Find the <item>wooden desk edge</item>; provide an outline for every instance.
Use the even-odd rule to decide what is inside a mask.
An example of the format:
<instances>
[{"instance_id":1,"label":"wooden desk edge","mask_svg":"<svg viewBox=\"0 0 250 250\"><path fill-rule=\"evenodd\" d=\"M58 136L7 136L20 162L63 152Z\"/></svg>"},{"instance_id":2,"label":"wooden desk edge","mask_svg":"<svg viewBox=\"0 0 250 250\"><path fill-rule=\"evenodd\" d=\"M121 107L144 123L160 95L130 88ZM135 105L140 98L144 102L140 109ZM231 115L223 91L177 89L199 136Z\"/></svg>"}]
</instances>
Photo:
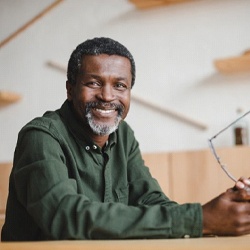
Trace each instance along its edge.
<instances>
[{"instance_id":1,"label":"wooden desk edge","mask_svg":"<svg viewBox=\"0 0 250 250\"><path fill-rule=\"evenodd\" d=\"M134 250L152 250L152 248L157 248L157 250L169 249L174 250L183 250L189 249L196 250L201 249L218 250L216 249L224 250L240 248L241 250L250 249L250 234L245 236L231 237L209 237L186 239L159 239L127 240L89 240L55 241L21 242L4 242L0 243L0 249L3 250L38 250L51 249L55 250L60 249L76 250L80 249L103 250L123 250L127 249Z\"/></svg>"}]
</instances>

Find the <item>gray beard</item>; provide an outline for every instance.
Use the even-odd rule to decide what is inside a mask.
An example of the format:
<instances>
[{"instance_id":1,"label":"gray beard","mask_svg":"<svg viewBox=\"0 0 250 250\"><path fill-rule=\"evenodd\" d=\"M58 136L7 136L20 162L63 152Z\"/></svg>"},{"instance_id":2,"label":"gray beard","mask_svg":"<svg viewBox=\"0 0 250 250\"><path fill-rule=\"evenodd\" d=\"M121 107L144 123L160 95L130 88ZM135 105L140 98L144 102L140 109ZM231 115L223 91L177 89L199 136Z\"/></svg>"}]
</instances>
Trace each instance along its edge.
<instances>
[{"instance_id":1,"label":"gray beard","mask_svg":"<svg viewBox=\"0 0 250 250\"><path fill-rule=\"evenodd\" d=\"M112 133L116 130L118 129L119 124L122 119L122 116L124 111L124 107L121 105L109 103L101 102L88 102L86 106L86 110L85 112L88 124L92 130L96 135L102 135L100 136L108 135ZM97 106L110 107L115 108L118 112L118 114L115 120L113 125L109 125L101 124L96 123L91 110L93 108L99 107Z\"/></svg>"},{"instance_id":2,"label":"gray beard","mask_svg":"<svg viewBox=\"0 0 250 250\"><path fill-rule=\"evenodd\" d=\"M104 124L97 124L94 119L91 112L92 111L88 111L86 115L87 121L90 127L95 134L100 135L102 136L111 134L112 133L118 129L119 124L122 119L119 113L115 120L114 124L109 126Z\"/></svg>"}]
</instances>

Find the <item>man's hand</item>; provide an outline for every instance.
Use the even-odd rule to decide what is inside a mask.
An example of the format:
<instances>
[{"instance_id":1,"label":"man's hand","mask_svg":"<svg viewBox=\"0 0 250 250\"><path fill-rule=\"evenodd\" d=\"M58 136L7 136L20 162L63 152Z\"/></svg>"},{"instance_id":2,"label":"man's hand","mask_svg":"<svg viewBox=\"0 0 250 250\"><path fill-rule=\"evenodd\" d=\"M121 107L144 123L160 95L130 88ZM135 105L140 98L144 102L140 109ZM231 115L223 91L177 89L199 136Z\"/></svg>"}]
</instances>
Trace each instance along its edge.
<instances>
[{"instance_id":1,"label":"man's hand","mask_svg":"<svg viewBox=\"0 0 250 250\"><path fill-rule=\"evenodd\" d=\"M248 234L250 233L250 180L242 177L236 182L235 186L219 196L204 205L203 206L203 235L217 235L234 236Z\"/></svg>"}]
</instances>

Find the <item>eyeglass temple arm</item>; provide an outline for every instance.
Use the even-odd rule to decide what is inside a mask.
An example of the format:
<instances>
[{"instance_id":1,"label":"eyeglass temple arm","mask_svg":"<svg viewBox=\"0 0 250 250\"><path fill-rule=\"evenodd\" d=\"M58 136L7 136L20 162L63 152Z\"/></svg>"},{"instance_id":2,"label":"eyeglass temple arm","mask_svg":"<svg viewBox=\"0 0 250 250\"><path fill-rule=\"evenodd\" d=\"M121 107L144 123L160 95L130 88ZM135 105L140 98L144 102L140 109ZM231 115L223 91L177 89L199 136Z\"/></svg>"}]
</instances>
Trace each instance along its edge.
<instances>
[{"instance_id":1,"label":"eyeglass temple arm","mask_svg":"<svg viewBox=\"0 0 250 250\"><path fill-rule=\"evenodd\" d=\"M234 124L236 123L241 119L250 113L250 110L248 111L241 116L231 123L226 127L220 131L210 139L210 143L211 141L211 140L215 138L220 134L226 130Z\"/></svg>"},{"instance_id":2,"label":"eyeglass temple arm","mask_svg":"<svg viewBox=\"0 0 250 250\"><path fill-rule=\"evenodd\" d=\"M245 116L249 114L250 112L250 110L248 111L231 123L226 127L220 131L218 133L208 140L209 142L210 148L214 156L224 172L225 172L228 177L235 182L237 182L236 178L231 175L228 171L225 165L221 163L220 159L217 154L214 148L212 141L214 139L220 134L226 130L234 124L236 123Z\"/></svg>"},{"instance_id":3,"label":"eyeglass temple arm","mask_svg":"<svg viewBox=\"0 0 250 250\"><path fill-rule=\"evenodd\" d=\"M222 169L226 174L229 178L235 182L237 182L236 178L229 173L225 165L221 163L220 159L217 154L212 143L212 140L216 137L213 137L207 141L209 141L210 148L212 152L212 153L215 157L217 161L221 167Z\"/></svg>"},{"instance_id":4,"label":"eyeglass temple arm","mask_svg":"<svg viewBox=\"0 0 250 250\"><path fill-rule=\"evenodd\" d=\"M230 174L227 170L225 165L221 164L221 167L224 172L225 172L228 177L236 183L237 181L235 177Z\"/></svg>"}]
</instances>

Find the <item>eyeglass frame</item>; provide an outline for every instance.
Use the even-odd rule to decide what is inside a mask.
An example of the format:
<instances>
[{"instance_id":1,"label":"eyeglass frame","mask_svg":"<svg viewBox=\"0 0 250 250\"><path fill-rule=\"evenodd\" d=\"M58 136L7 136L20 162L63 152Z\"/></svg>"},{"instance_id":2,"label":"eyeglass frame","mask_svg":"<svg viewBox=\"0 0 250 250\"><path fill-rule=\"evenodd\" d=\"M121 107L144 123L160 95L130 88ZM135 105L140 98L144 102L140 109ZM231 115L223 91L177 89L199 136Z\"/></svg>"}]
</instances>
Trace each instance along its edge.
<instances>
[{"instance_id":1,"label":"eyeglass frame","mask_svg":"<svg viewBox=\"0 0 250 250\"><path fill-rule=\"evenodd\" d=\"M244 117L250 113L250 110L249 110L241 116L237 118L237 119L232 122L227 126L221 130L216 134L209 139L208 140L209 146L211 150L211 151L218 163L222 169L226 174L229 178L235 182L237 182L237 180L228 170L225 164L222 163L219 156L218 155L212 142L216 137L229 128L240 120Z\"/></svg>"}]
</instances>

